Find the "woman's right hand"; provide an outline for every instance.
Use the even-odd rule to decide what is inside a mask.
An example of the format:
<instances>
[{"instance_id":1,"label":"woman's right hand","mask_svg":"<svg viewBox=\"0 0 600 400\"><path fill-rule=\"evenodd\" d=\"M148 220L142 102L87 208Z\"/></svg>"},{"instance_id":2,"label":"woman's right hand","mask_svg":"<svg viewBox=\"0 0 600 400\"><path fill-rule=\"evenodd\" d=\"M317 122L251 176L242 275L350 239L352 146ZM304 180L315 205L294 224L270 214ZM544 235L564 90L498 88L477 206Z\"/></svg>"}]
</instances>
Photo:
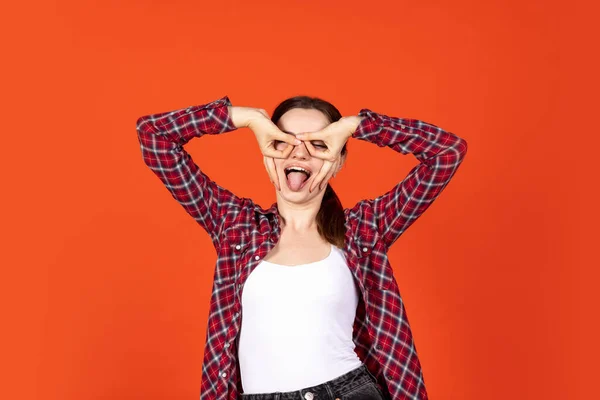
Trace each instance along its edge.
<instances>
[{"instance_id":1,"label":"woman's right hand","mask_svg":"<svg viewBox=\"0 0 600 400\"><path fill-rule=\"evenodd\" d=\"M232 121L237 128L246 127L250 128L255 135L262 154L264 163L272 184L280 191L279 181L275 165L274 158L287 158L295 146L302 143L292 135L282 132L271 120L267 112L263 109L235 106L231 106L229 111ZM275 147L275 142L284 142L288 144L285 149L281 150L281 146Z\"/></svg>"}]
</instances>

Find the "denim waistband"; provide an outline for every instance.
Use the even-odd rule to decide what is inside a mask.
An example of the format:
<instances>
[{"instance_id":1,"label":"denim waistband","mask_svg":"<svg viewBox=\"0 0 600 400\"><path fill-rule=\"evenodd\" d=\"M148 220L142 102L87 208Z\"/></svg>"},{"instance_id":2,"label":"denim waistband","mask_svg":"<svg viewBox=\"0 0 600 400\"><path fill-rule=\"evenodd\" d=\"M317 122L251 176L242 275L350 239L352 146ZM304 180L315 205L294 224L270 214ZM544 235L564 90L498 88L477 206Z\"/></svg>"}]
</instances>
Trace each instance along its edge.
<instances>
[{"instance_id":1,"label":"denim waistband","mask_svg":"<svg viewBox=\"0 0 600 400\"><path fill-rule=\"evenodd\" d=\"M365 364L364 364L348 372L333 379L317 385L293 391L283 392L261 393L247 394L241 393L239 398L245 400L313 400L333 398L335 392L339 396L340 396L370 381L376 382L374 377L368 370Z\"/></svg>"}]
</instances>

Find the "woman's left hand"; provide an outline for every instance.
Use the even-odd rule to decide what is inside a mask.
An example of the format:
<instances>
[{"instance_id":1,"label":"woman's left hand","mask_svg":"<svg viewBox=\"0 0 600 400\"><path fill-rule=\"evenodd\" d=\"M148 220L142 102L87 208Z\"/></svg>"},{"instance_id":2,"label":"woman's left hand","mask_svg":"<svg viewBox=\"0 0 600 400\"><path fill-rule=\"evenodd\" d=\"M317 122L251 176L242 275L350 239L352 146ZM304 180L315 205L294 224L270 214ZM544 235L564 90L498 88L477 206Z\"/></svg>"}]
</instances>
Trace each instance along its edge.
<instances>
[{"instance_id":1,"label":"woman's left hand","mask_svg":"<svg viewBox=\"0 0 600 400\"><path fill-rule=\"evenodd\" d=\"M362 118L358 116L343 117L339 120L328 125L324 128L315 132L297 134L295 138L304 141L311 156L323 159L324 163L311 185L309 191L318 186L320 191L322 181L326 185L328 180L336 171L341 160L341 151L346 142L352 135L360 124ZM319 140L324 142L326 149L317 149L311 144L310 140L315 141Z\"/></svg>"}]
</instances>

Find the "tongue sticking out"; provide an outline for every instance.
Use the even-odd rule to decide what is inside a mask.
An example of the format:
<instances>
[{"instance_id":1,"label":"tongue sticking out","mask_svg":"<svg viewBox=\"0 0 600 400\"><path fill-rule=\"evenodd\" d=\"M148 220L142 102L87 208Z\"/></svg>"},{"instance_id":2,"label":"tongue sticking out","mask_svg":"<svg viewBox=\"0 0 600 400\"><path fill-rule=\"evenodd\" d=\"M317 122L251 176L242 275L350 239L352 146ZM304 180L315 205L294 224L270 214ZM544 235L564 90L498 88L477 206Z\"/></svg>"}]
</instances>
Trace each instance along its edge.
<instances>
[{"instance_id":1,"label":"tongue sticking out","mask_svg":"<svg viewBox=\"0 0 600 400\"><path fill-rule=\"evenodd\" d=\"M292 191L298 191L303 183L308 179L308 177L305 173L299 172L290 172L287 177L288 185Z\"/></svg>"}]
</instances>

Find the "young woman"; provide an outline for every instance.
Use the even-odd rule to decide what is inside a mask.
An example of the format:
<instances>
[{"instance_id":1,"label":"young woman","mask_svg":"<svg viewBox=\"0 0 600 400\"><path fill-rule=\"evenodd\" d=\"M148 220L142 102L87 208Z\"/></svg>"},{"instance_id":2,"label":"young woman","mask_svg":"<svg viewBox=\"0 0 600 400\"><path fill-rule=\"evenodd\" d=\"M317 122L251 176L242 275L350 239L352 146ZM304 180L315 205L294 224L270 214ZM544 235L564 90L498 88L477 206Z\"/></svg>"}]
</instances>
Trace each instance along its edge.
<instances>
[{"instance_id":1,"label":"young woman","mask_svg":"<svg viewBox=\"0 0 600 400\"><path fill-rule=\"evenodd\" d=\"M264 109L233 106L227 96L206 104L140 117L136 125L144 163L157 175L171 194L211 237L217 253L202 369L201 400L289 400L428 399L421 368L403 302L387 256L388 249L440 194L456 172L468 149L466 140L424 121L391 117L363 108L358 115L343 117L333 105L321 99L302 96L287 99L277 106L271 118ZM192 138L225 133L246 126L255 134L269 178L276 189L276 202L266 209L218 185L203 172L182 147ZM341 170L347 155L346 143L351 137L414 156L420 161L399 184L375 199L363 199L351 208L343 208L328 180ZM236 168L242 179L252 179L240 164Z\"/></svg>"}]
</instances>

